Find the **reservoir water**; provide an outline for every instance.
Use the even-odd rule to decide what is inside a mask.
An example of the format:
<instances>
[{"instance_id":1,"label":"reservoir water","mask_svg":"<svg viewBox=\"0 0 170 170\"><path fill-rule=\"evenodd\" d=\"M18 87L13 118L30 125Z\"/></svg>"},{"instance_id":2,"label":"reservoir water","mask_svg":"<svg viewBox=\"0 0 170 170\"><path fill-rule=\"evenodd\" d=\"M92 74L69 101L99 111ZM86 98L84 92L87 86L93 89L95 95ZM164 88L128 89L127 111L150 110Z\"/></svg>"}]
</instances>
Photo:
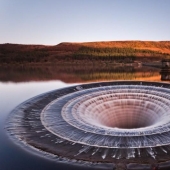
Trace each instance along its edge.
<instances>
[{"instance_id":1,"label":"reservoir water","mask_svg":"<svg viewBox=\"0 0 170 170\"><path fill-rule=\"evenodd\" d=\"M0 68L0 170L40 170L67 169L71 170L88 169L98 169L100 168L73 165L61 162L60 161L56 162L55 161L46 159L44 155L40 156L26 150L22 147L15 144L8 136L5 129L6 121L11 111L18 105L28 99L42 93L80 83L103 81L126 80L137 80L156 81L160 81L159 69L151 68L136 68L129 66L125 70L125 67L112 69L108 69L108 67L104 67L100 68L94 67L86 69L82 67L71 67L57 68L53 67L47 67L43 68L39 67L30 67L26 68L22 67L17 67L13 68L3 67Z\"/></svg>"}]
</instances>

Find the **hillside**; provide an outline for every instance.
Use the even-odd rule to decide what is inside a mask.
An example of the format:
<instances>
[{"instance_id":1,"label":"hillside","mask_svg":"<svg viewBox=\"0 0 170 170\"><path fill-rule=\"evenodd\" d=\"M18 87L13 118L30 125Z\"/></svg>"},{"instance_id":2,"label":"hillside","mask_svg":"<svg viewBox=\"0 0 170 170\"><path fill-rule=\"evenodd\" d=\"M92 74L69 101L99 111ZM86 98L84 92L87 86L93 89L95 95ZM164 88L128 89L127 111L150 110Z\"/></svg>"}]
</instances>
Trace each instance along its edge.
<instances>
[{"instance_id":1,"label":"hillside","mask_svg":"<svg viewBox=\"0 0 170 170\"><path fill-rule=\"evenodd\" d=\"M61 43L57 45L53 46L37 45L31 45L9 44L0 44L0 64L15 64L17 63L22 64L26 63L35 64L42 63L40 64L67 62L73 62L77 63L83 61L90 61L95 62L100 61L98 62L105 61L122 63L132 63L136 61L147 62L158 61L164 58L170 58L170 41L162 41L158 42L152 41L113 41L109 42L100 42L78 43Z\"/></svg>"}]
</instances>

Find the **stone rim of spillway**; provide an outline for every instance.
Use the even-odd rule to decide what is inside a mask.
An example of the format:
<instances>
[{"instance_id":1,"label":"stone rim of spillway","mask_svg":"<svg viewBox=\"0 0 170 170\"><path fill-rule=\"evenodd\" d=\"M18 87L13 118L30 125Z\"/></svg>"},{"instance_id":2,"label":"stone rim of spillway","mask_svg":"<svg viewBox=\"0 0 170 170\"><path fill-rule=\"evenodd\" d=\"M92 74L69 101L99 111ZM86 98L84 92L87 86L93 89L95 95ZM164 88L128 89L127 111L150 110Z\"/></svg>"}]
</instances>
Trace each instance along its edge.
<instances>
[{"instance_id":1,"label":"stone rim of spillway","mask_svg":"<svg viewBox=\"0 0 170 170\"><path fill-rule=\"evenodd\" d=\"M167 161L169 158L168 152L170 149L170 120L168 120L170 113L170 85L165 83L153 82L129 81L116 81L112 82L107 82L84 84L52 91L35 97L23 103L13 110L8 120L7 130L17 138L17 139L43 151L45 146L46 148L49 142L60 145L65 142L65 145L69 148L74 148L72 153L66 154L64 155L72 160L75 156L76 159L87 160L86 156L88 152L92 152L91 155L102 152L102 159L108 161L106 158L109 154L114 159L132 159L144 157L145 152L149 154L151 158L161 160L160 155L166 157ZM57 146L50 146L49 150L46 149L47 152L63 156L61 151L52 152L54 147L60 150ZM143 123L134 123L139 119ZM100 161L97 155L95 161ZM102 114L107 115L105 118ZM145 116L142 115L148 112ZM42 147L38 146L39 143Z\"/></svg>"}]
</instances>

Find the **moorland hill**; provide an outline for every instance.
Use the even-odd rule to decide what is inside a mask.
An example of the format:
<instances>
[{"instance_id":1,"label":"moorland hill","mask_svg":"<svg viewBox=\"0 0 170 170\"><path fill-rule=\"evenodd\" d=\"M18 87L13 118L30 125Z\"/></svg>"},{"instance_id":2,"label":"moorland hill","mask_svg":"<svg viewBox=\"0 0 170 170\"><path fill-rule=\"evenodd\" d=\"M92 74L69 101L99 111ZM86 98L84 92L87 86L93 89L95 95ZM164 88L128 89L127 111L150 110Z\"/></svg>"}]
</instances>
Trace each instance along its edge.
<instances>
[{"instance_id":1,"label":"moorland hill","mask_svg":"<svg viewBox=\"0 0 170 170\"><path fill-rule=\"evenodd\" d=\"M12 44L0 44L0 64L16 64L14 63L22 64L26 63L35 64L42 63L40 64L63 62L80 62L91 61L95 62L100 61L105 61L122 63L123 62L127 63L131 63L135 61L147 62L148 61L157 61L166 58L170 58L170 41L112 41L104 42L99 42L74 43L66 42L51 46L43 45L34 45Z\"/></svg>"}]
</instances>

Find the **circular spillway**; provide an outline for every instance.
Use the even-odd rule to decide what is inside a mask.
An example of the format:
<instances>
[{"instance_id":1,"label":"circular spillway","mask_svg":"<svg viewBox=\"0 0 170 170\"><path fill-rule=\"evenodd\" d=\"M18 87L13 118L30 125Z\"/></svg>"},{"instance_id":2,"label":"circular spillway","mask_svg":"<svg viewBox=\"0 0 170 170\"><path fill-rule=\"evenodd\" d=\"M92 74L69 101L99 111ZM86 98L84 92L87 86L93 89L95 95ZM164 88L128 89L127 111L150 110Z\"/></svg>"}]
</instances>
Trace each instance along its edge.
<instances>
[{"instance_id":1,"label":"circular spillway","mask_svg":"<svg viewBox=\"0 0 170 170\"><path fill-rule=\"evenodd\" d=\"M170 144L170 85L162 83L150 82L124 81L116 82L108 82L87 84L75 86L57 90L40 95L29 100L18 106L12 113L9 120L7 130L22 142L48 153L73 160L73 159L92 162L100 162L111 163L118 160L125 160L129 162L137 162L154 160L158 162L169 160Z\"/></svg>"},{"instance_id":2,"label":"circular spillway","mask_svg":"<svg viewBox=\"0 0 170 170\"><path fill-rule=\"evenodd\" d=\"M130 129L135 129L150 126L154 124L158 118L158 115L154 113L151 109L147 108L144 107L145 103L136 99L135 100L131 99L128 100L124 98L120 99L122 100L110 101L102 101L101 105L96 104L92 106L87 106L91 108L82 108L84 109L88 109L88 111L84 111L82 117L88 122L94 123L99 126L104 126L110 128ZM154 110L154 105L153 108Z\"/></svg>"}]
</instances>

